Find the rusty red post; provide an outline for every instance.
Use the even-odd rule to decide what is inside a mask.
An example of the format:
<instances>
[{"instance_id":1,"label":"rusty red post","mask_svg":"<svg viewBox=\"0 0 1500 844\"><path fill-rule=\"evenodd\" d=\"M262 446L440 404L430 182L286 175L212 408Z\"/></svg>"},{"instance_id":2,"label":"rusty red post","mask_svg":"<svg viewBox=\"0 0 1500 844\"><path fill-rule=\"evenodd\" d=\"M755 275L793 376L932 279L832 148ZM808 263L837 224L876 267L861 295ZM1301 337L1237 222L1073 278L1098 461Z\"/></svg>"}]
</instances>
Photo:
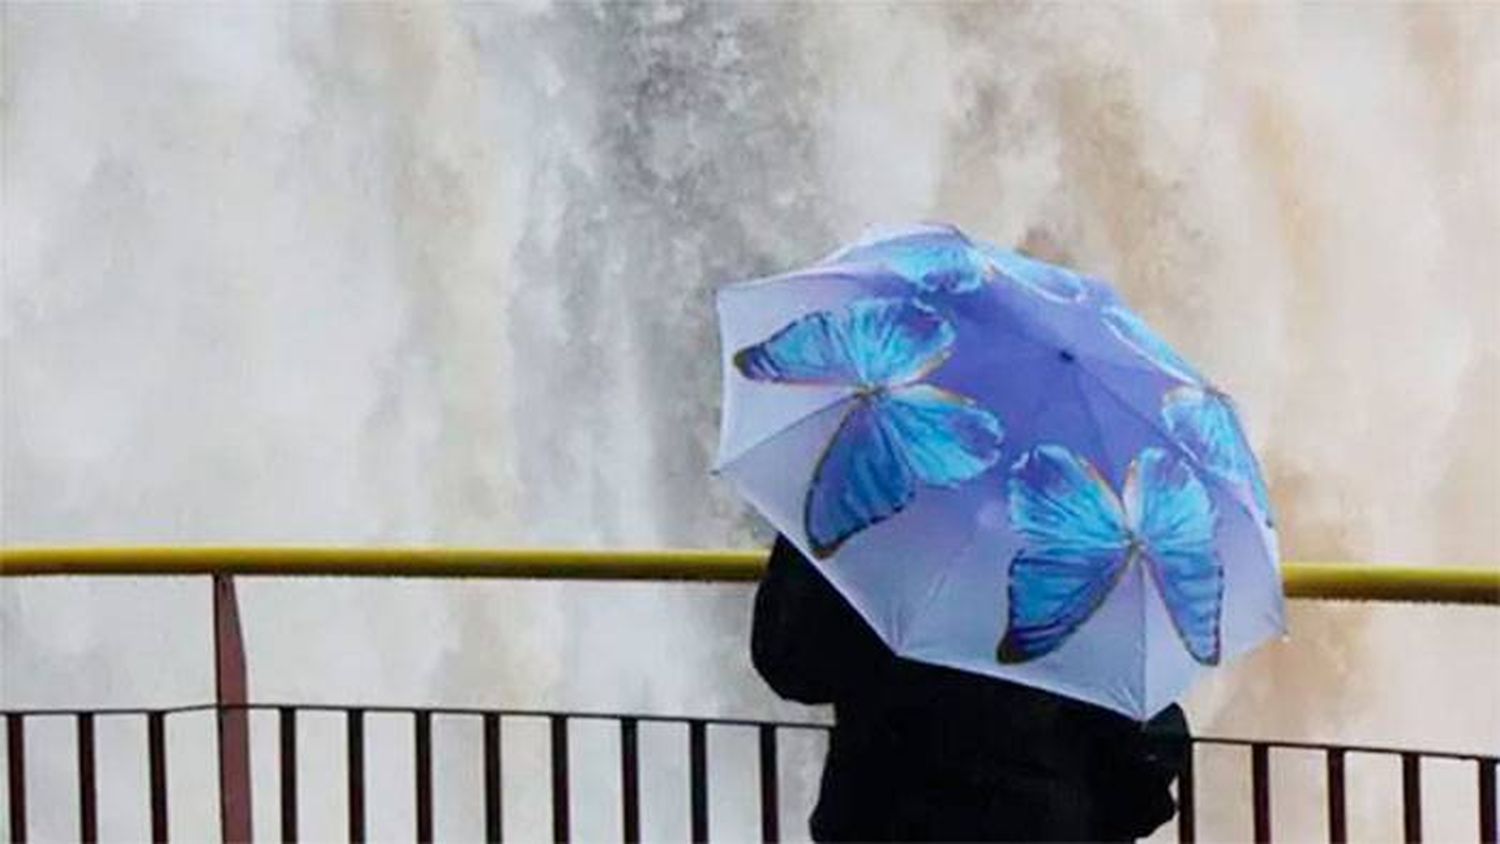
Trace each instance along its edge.
<instances>
[{"instance_id":1,"label":"rusty red post","mask_svg":"<svg viewBox=\"0 0 1500 844\"><path fill-rule=\"evenodd\" d=\"M218 724L221 837L226 844L250 841L252 808L248 730L248 682L242 634L233 579L228 575L213 575L213 591L216 695Z\"/></svg>"}]
</instances>

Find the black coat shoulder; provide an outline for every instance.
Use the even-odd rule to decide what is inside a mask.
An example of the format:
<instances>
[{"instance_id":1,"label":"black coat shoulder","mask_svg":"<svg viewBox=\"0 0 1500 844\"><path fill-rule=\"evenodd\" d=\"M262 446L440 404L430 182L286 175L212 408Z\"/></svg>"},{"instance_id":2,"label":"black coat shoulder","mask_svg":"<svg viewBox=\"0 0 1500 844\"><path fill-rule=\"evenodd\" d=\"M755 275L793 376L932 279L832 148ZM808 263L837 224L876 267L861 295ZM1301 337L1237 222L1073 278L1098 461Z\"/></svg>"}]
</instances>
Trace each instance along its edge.
<instances>
[{"instance_id":1,"label":"black coat shoulder","mask_svg":"<svg viewBox=\"0 0 1500 844\"><path fill-rule=\"evenodd\" d=\"M809 704L829 704L872 688L889 669L895 656L821 573L784 537L779 537L770 555L765 575L757 589L753 611L751 645L753 666L781 697Z\"/></svg>"}]
</instances>

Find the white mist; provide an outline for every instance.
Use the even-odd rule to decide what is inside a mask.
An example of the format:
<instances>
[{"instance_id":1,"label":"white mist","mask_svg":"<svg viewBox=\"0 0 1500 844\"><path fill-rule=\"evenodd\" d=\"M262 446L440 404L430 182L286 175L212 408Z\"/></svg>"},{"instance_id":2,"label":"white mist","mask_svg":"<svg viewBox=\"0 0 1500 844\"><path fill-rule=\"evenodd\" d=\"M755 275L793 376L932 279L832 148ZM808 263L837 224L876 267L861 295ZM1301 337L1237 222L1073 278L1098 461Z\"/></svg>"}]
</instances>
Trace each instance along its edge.
<instances>
[{"instance_id":1,"label":"white mist","mask_svg":"<svg viewBox=\"0 0 1500 844\"><path fill-rule=\"evenodd\" d=\"M1021 5L304 7L4 6L3 269L0 534L6 543L275 543L634 547L748 547L767 535L705 471L716 432L717 358L708 299L715 285L813 259L870 222L935 217L1116 279L1130 300L1239 399L1265 457L1290 558L1419 563L1494 563L1500 556L1500 304L1496 136L1500 13L1487 6L1151 7ZM321 582L250 582L241 587L256 698L515 705L801 716L758 685L745 659L746 588ZM1494 612L1297 604L1291 644L1272 647L1201 688L1191 705L1203 731L1468 748L1500 746L1500 694L1492 664L1500 633ZM207 592L200 583L0 583L0 701L7 705L158 704L208 695ZM68 754L36 751L32 817L40 838L72 836ZM370 776L401 798L372 804L372 831L407 828L399 724ZM308 745L309 788L336 788L336 743ZM442 771L461 771L462 725L438 737ZM1205 830L1232 834L1242 798L1217 815L1205 799ZM307 834L338 834L337 807L308 810ZM647 829L686 829L662 797ZM1277 806L1288 824L1318 823L1317 807ZM212 817L182 804L173 820L200 830ZM111 802L121 823L143 823L143 805ZM439 810L439 821L476 806L472 793ZM518 805L519 825L545 830L545 817ZM752 821L726 797L730 833ZM813 783L805 760L793 772L802 800ZM124 796L136 763L110 766ZM1374 805L1369 835L1395 834ZM676 754L670 734L642 740Z\"/></svg>"}]
</instances>

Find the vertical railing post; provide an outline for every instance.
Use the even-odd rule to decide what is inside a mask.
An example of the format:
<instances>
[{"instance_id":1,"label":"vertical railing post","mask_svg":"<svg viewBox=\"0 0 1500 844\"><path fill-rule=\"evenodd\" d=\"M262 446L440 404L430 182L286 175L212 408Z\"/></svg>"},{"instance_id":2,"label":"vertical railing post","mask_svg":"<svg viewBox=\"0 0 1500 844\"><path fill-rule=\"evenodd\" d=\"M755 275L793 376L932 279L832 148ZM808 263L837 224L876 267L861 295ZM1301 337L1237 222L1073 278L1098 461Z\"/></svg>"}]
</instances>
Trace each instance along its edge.
<instances>
[{"instance_id":1,"label":"vertical railing post","mask_svg":"<svg viewBox=\"0 0 1500 844\"><path fill-rule=\"evenodd\" d=\"M691 840L695 842L707 842L709 834L709 822L707 768L706 725L702 720L691 720L689 724L689 769L690 791L690 828Z\"/></svg>"},{"instance_id":2,"label":"vertical railing post","mask_svg":"<svg viewBox=\"0 0 1500 844\"><path fill-rule=\"evenodd\" d=\"M169 807L166 746L165 735L165 714L159 710L147 713L148 771L151 841L164 844L169 840Z\"/></svg>"},{"instance_id":3,"label":"vertical railing post","mask_svg":"<svg viewBox=\"0 0 1500 844\"><path fill-rule=\"evenodd\" d=\"M759 759L761 826L761 840L770 844L779 841L779 771L776 729L774 725L764 724L759 727Z\"/></svg>"},{"instance_id":4,"label":"vertical railing post","mask_svg":"<svg viewBox=\"0 0 1500 844\"><path fill-rule=\"evenodd\" d=\"M568 728L566 716L552 715L550 719L552 790L553 828L553 841L563 844L570 840L569 772Z\"/></svg>"},{"instance_id":5,"label":"vertical railing post","mask_svg":"<svg viewBox=\"0 0 1500 844\"><path fill-rule=\"evenodd\" d=\"M1195 774L1194 769L1195 765L1196 743L1189 742L1185 756L1183 768L1178 778L1177 791L1178 813L1178 844L1193 844L1196 839Z\"/></svg>"},{"instance_id":6,"label":"vertical railing post","mask_svg":"<svg viewBox=\"0 0 1500 844\"><path fill-rule=\"evenodd\" d=\"M620 719L622 839L627 844L637 844L640 840L638 739L638 723L636 718L627 717Z\"/></svg>"},{"instance_id":7,"label":"vertical railing post","mask_svg":"<svg viewBox=\"0 0 1500 844\"><path fill-rule=\"evenodd\" d=\"M1347 844L1347 806L1346 795L1345 750L1337 748L1326 750L1327 805L1329 837L1330 844Z\"/></svg>"},{"instance_id":8,"label":"vertical railing post","mask_svg":"<svg viewBox=\"0 0 1500 844\"><path fill-rule=\"evenodd\" d=\"M27 817L25 775L25 740L23 715L12 713L6 715L8 786L8 793L10 804L10 837L12 842L25 843L27 831Z\"/></svg>"},{"instance_id":9,"label":"vertical railing post","mask_svg":"<svg viewBox=\"0 0 1500 844\"><path fill-rule=\"evenodd\" d=\"M346 710L346 758L348 837L351 844L362 844L365 840L365 785L364 762L364 711L358 708Z\"/></svg>"},{"instance_id":10,"label":"vertical railing post","mask_svg":"<svg viewBox=\"0 0 1500 844\"><path fill-rule=\"evenodd\" d=\"M1482 759L1478 762L1479 818L1479 840L1484 844L1496 844L1500 839L1500 831L1497 827L1497 762L1493 759Z\"/></svg>"},{"instance_id":11,"label":"vertical railing post","mask_svg":"<svg viewBox=\"0 0 1500 844\"><path fill-rule=\"evenodd\" d=\"M483 743L485 839L490 844L499 844L503 839L502 814L501 731L499 714L487 711L482 717L484 738Z\"/></svg>"},{"instance_id":12,"label":"vertical railing post","mask_svg":"<svg viewBox=\"0 0 1500 844\"><path fill-rule=\"evenodd\" d=\"M281 830L283 844L294 844L298 839L298 788L297 781L298 765L296 708L283 706L279 711Z\"/></svg>"},{"instance_id":13,"label":"vertical railing post","mask_svg":"<svg viewBox=\"0 0 1500 844\"><path fill-rule=\"evenodd\" d=\"M1251 748L1253 817L1254 839L1258 844L1267 844L1272 840L1271 827L1271 800L1269 774L1269 746L1261 743L1254 743Z\"/></svg>"},{"instance_id":14,"label":"vertical railing post","mask_svg":"<svg viewBox=\"0 0 1500 844\"><path fill-rule=\"evenodd\" d=\"M431 748L431 712L418 710L413 716L414 752L415 839L421 844L433 841L432 755Z\"/></svg>"},{"instance_id":15,"label":"vertical railing post","mask_svg":"<svg viewBox=\"0 0 1500 844\"><path fill-rule=\"evenodd\" d=\"M248 729L248 686L243 640L232 576L216 574L213 578L214 642L219 762L219 787L221 819L221 838L226 844L251 841L251 789Z\"/></svg>"},{"instance_id":16,"label":"vertical railing post","mask_svg":"<svg viewBox=\"0 0 1500 844\"><path fill-rule=\"evenodd\" d=\"M78 761L78 781L80 814L79 839L87 844L97 841L97 786L94 729L94 715L90 713L79 713L76 717L76 738Z\"/></svg>"},{"instance_id":17,"label":"vertical railing post","mask_svg":"<svg viewBox=\"0 0 1500 844\"><path fill-rule=\"evenodd\" d=\"M1416 844L1422 840L1421 774L1420 757L1416 753L1402 753L1403 810L1403 823L1405 839L1409 844Z\"/></svg>"}]
</instances>

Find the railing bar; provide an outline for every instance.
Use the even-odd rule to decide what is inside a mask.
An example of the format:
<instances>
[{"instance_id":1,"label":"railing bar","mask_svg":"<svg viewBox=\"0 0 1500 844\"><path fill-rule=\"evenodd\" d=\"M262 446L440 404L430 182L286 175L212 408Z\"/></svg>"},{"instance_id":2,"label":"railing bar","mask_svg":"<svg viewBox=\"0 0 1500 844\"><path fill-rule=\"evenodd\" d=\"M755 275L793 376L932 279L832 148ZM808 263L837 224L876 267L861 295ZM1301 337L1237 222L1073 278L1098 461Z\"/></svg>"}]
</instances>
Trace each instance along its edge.
<instances>
[{"instance_id":1,"label":"railing bar","mask_svg":"<svg viewBox=\"0 0 1500 844\"><path fill-rule=\"evenodd\" d=\"M481 716L483 725L484 795L486 842L499 842L503 841L502 815L501 744L500 715L488 711Z\"/></svg>"},{"instance_id":2,"label":"railing bar","mask_svg":"<svg viewBox=\"0 0 1500 844\"><path fill-rule=\"evenodd\" d=\"M167 707L135 708L48 708L0 709L0 716L17 715L29 717L73 717L84 713L100 717L113 716L140 716L155 712L171 715L199 712L230 711L273 711L289 707L304 711L345 713L357 709L365 712L381 714L409 714L419 709L440 715L477 716L492 713L507 717L547 718L561 716L574 720L587 720L616 722L623 717L631 717L640 722L683 724L696 719L715 726L757 727L765 723L775 723L778 727L790 729L827 730L833 726L829 723L815 722L769 722L752 719L744 719L580 711L570 710L493 709L459 707L427 707L361 704L328 704L270 701L266 702L222 705L211 703ZM1474 760L1486 756L1447 754L1453 758ZM1396 749L1372 749L1371 752L1401 752Z\"/></svg>"},{"instance_id":3,"label":"railing bar","mask_svg":"<svg viewBox=\"0 0 1500 844\"><path fill-rule=\"evenodd\" d=\"M170 576L209 575L405 577L432 578L464 577L546 579L581 579L591 581L673 581L756 582L763 576L766 562L762 551L552 551L442 548L422 549L371 548L367 549L286 547L74 548L21 548L0 549L0 577L84 576L89 575ZM1308 561L1282 564L1282 590L1292 599L1412 601L1500 605L1500 577L1491 567L1437 567L1381 566Z\"/></svg>"},{"instance_id":4,"label":"railing bar","mask_svg":"<svg viewBox=\"0 0 1500 844\"><path fill-rule=\"evenodd\" d=\"M148 738L148 761L150 792L150 819L153 842L165 842L169 840L168 819L167 766L165 747L165 715L159 711L147 714Z\"/></svg>"},{"instance_id":5,"label":"railing bar","mask_svg":"<svg viewBox=\"0 0 1500 844\"><path fill-rule=\"evenodd\" d=\"M25 778L25 755L24 716L12 713L6 716L7 748L7 772L10 809L10 841L25 844L27 831L27 816Z\"/></svg>"},{"instance_id":6,"label":"railing bar","mask_svg":"<svg viewBox=\"0 0 1500 844\"><path fill-rule=\"evenodd\" d=\"M555 715L550 717L551 733L552 798L553 816L553 841L563 844L569 840L569 791L567 716Z\"/></svg>"},{"instance_id":7,"label":"railing bar","mask_svg":"<svg viewBox=\"0 0 1500 844\"><path fill-rule=\"evenodd\" d=\"M712 726L758 727L771 723L779 728L824 731L831 729L830 723L795 721L768 721L749 719L614 713L572 710L494 709L462 707L422 707L391 705L302 703L279 701L219 705L213 703L147 708L44 708L0 709L0 716L49 717L74 717L85 714L101 717L141 716L156 712L168 715L224 710L273 711L291 707L304 711L346 713L356 710L373 713L409 714L420 708L434 714L466 716L480 716L491 713L506 717L548 718L559 715L574 720L618 721L621 717L631 717L642 723L686 723L697 720ZM1500 756L1424 749L1286 741L1270 741L1229 737L1193 737L1193 744L1252 747L1259 745L1273 749L1326 751L1341 750L1350 753L1385 755L1418 754L1425 758L1474 762L1498 762Z\"/></svg>"},{"instance_id":8,"label":"railing bar","mask_svg":"<svg viewBox=\"0 0 1500 844\"><path fill-rule=\"evenodd\" d=\"M1497 763L1493 760L1482 760L1478 763L1479 815L1479 838L1482 844L1496 844L1500 839L1500 829L1497 829Z\"/></svg>"},{"instance_id":9,"label":"railing bar","mask_svg":"<svg viewBox=\"0 0 1500 844\"><path fill-rule=\"evenodd\" d=\"M1178 819L1177 830L1179 844L1193 844L1196 838L1195 787L1195 764L1196 746L1190 743L1184 756L1183 768L1178 778L1177 792L1178 808Z\"/></svg>"},{"instance_id":10,"label":"railing bar","mask_svg":"<svg viewBox=\"0 0 1500 844\"><path fill-rule=\"evenodd\" d=\"M1421 783L1420 755L1405 752L1402 757L1403 822L1405 838L1411 844L1419 844L1422 838Z\"/></svg>"},{"instance_id":11,"label":"railing bar","mask_svg":"<svg viewBox=\"0 0 1500 844\"><path fill-rule=\"evenodd\" d=\"M356 844L365 840L365 799L363 710L352 709L347 712L346 724L347 780L348 806L348 833L350 841Z\"/></svg>"},{"instance_id":12,"label":"railing bar","mask_svg":"<svg viewBox=\"0 0 1500 844\"><path fill-rule=\"evenodd\" d=\"M75 717L81 714L89 714L98 717L141 717L157 711L169 715L174 714L200 712L211 712L221 709L236 708L212 703L205 703L172 707L141 707L129 708L125 707L81 708L46 708L0 709L0 715L23 715L29 717ZM238 708L252 709L275 708L283 704L248 704Z\"/></svg>"},{"instance_id":13,"label":"railing bar","mask_svg":"<svg viewBox=\"0 0 1500 844\"><path fill-rule=\"evenodd\" d=\"M170 714L225 710L262 711L293 707L306 711L346 713L354 709L375 713L411 713L420 707L392 705L351 705L269 701L256 703L218 705L214 703L148 708L42 708L0 709L0 716L16 715L30 717L70 717L85 713L97 716L140 716L155 712ZM1195 744L1251 747L1259 744L1275 749L1326 751L1336 749L1352 753L1396 755L1403 753L1418 753L1427 758L1466 761L1498 761L1500 756L1424 749L1289 741L1270 741L1232 737L1200 737L1192 738ZM574 720L617 721L626 714L575 710L492 709L457 707L421 708L436 714L478 716L491 712L507 717L526 717L545 718L558 715ZM784 721L770 722L752 719L714 718L643 714L629 714L640 722L677 723L699 720L711 725L756 727L769 722L786 729L827 730L833 725L822 722Z\"/></svg>"},{"instance_id":14,"label":"railing bar","mask_svg":"<svg viewBox=\"0 0 1500 844\"><path fill-rule=\"evenodd\" d=\"M695 842L707 842L709 833L707 781L706 723L700 720L689 721L689 742L691 821L691 840Z\"/></svg>"},{"instance_id":15,"label":"railing bar","mask_svg":"<svg viewBox=\"0 0 1500 844\"><path fill-rule=\"evenodd\" d=\"M1329 840L1331 844L1347 844L1347 808L1346 797L1345 752L1341 750L1328 750L1326 755L1327 801Z\"/></svg>"},{"instance_id":16,"label":"railing bar","mask_svg":"<svg viewBox=\"0 0 1500 844\"><path fill-rule=\"evenodd\" d=\"M294 706L303 711L346 712L356 708L369 713L394 714L409 714L420 709L434 714L464 716L481 716L491 713L506 717L547 719L554 717L564 717L572 721L602 721L617 722L624 717L634 718L641 723L683 724L698 721L714 726L757 727L771 722L782 729L831 730L832 723L785 721L770 722L752 719L724 718L565 710L456 708L361 704L357 706L332 704L272 703L267 702L227 708L273 709L285 706ZM72 714L76 710L23 710L22 714ZM215 709L212 704L199 707L186 707L179 710L164 710L171 712ZM147 710L117 710L114 714L139 714ZM1455 758L1479 758L1471 755ZM1383 752L1400 752L1388 749ZM102 710L87 710L98 713Z\"/></svg>"},{"instance_id":17,"label":"railing bar","mask_svg":"<svg viewBox=\"0 0 1500 844\"><path fill-rule=\"evenodd\" d=\"M773 844L779 841L779 767L776 729L774 725L761 725L759 731L760 804L761 812L761 841Z\"/></svg>"},{"instance_id":18,"label":"railing bar","mask_svg":"<svg viewBox=\"0 0 1500 844\"><path fill-rule=\"evenodd\" d=\"M77 717L76 728L80 817L80 840L88 844L97 841L97 788L94 722L92 715L80 713Z\"/></svg>"},{"instance_id":19,"label":"railing bar","mask_svg":"<svg viewBox=\"0 0 1500 844\"><path fill-rule=\"evenodd\" d=\"M712 726L758 727L770 723L781 729L828 731L833 725L820 722L783 721L770 722L761 720L559 710L454 708L443 707L437 708L388 705L348 705L286 702L261 702L257 703L219 705L211 703L157 708L46 708L0 709L0 716L47 717L75 717L84 713L100 717L141 716L156 712L167 715L222 710L272 711L292 707L305 711L346 713L356 710L373 713L409 714L420 708L433 714L479 716L491 713L506 717L550 718L557 715L572 720L618 721L621 717L631 717L642 723L686 723L696 720ZM1193 744L1249 747L1260 746L1280 750L1340 750L1349 753L1384 755L1418 754L1424 758L1476 762L1500 763L1500 756L1424 749L1286 741L1269 741L1228 737L1193 737Z\"/></svg>"},{"instance_id":20,"label":"railing bar","mask_svg":"<svg viewBox=\"0 0 1500 844\"><path fill-rule=\"evenodd\" d=\"M1258 844L1268 844L1272 840L1271 831L1271 799L1269 783L1269 748L1264 744L1252 745L1252 787L1254 839Z\"/></svg>"},{"instance_id":21,"label":"railing bar","mask_svg":"<svg viewBox=\"0 0 1500 844\"><path fill-rule=\"evenodd\" d=\"M280 790L281 837L286 844L294 844L298 838L297 758L297 712L294 708L284 707L279 710Z\"/></svg>"},{"instance_id":22,"label":"railing bar","mask_svg":"<svg viewBox=\"0 0 1500 844\"><path fill-rule=\"evenodd\" d=\"M1367 745L1352 745L1291 741L1272 741L1226 737L1195 737L1191 740L1197 744L1245 747L1263 746L1279 750L1340 750L1350 753L1385 755L1399 755L1405 753L1415 753L1431 759L1442 759L1475 761L1480 760L1500 760L1500 756L1407 748L1384 747Z\"/></svg>"},{"instance_id":23,"label":"railing bar","mask_svg":"<svg viewBox=\"0 0 1500 844\"><path fill-rule=\"evenodd\" d=\"M1269 750L1283 748L1324 750L1328 769L1329 838L1336 842L1347 841L1347 803L1344 767L1348 752L1402 756L1404 830L1409 841L1421 838L1421 757L1476 761L1480 783L1479 807L1480 841L1496 841L1495 788L1485 786L1485 778L1494 783L1497 757L1480 755L1296 742L1256 742L1230 738L1198 738L1194 744L1247 745L1252 748L1252 764L1260 767L1255 804L1256 839L1270 839ZM97 836L97 801L90 807L84 767L92 765L84 745L92 746L93 720L100 715L146 715L158 730L150 736L160 769L152 768L152 833L166 837L166 802L164 715L180 712L234 708L252 710L276 708L294 719L293 705L261 703L227 707L205 706L152 709L68 710L0 710L7 722L8 744L21 750L10 754L8 766L21 774L10 778L11 840L25 840L27 821L24 788L24 718L73 715L79 725L80 836L85 839ZM614 716L604 713L564 713L541 710L479 710L454 708L422 711L462 714L477 713L494 722L495 742L487 742L486 753L495 745L493 779L499 781L498 720L506 714L550 717L556 738L561 727L561 748L567 747L564 720L571 718L601 720L627 718L637 726L641 721L687 723L693 731L704 731L709 724L752 725L762 731L762 741L777 728L826 730L824 724L642 715ZM312 704L306 709L344 712L350 717L350 837L362 841L364 834L362 716L365 711L417 713L415 708L390 706L364 707ZM1179 786L1179 840L1192 841L1195 837L1191 770L1187 770ZM694 783L693 828L695 834L707 830L706 757L700 769L693 761L705 789L701 798ZM295 789L283 784L283 838L295 841ZM500 799L497 787L493 800L487 793L486 831L494 841L500 839ZM567 796L567 762L564 753L561 765L554 768L554 784ZM554 830L567 833L567 805L554 806ZM763 774L763 832L777 822L765 811L764 798L767 787L776 788ZM295 754L294 731L282 735ZM638 814L633 822L638 836Z\"/></svg>"},{"instance_id":24,"label":"railing bar","mask_svg":"<svg viewBox=\"0 0 1500 844\"><path fill-rule=\"evenodd\" d=\"M638 739L638 721L632 717L625 717L620 720L620 743L622 818L622 831L624 844L637 844L640 840Z\"/></svg>"},{"instance_id":25,"label":"railing bar","mask_svg":"<svg viewBox=\"0 0 1500 844\"><path fill-rule=\"evenodd\" d=\"M433 836L432 776L431 753L431 712L420 711L413 714L414 728L414 745L416 821L416 840L424 844L431 841Z\"/></svg>"},{"instance_id":26,"label":"railing bar","mask_svg":"<svg viewBox=\"0 0 1500 844\"><path fill-rule=\"evenodd\" d=\"M769 723L783 729L828 730L833 725L821 722L784 721L769 722L764 720L618 713L571 710L491 709L456 707L423 707L388 705L350 705L270 701L254 703L220 705L208 703L170 707L102 708L36 708L0 709L0 716L49 717L74 717L85 714L101 717L141 716L156 712L167 715L224 710L272 711L290 707L306 711L346 713L357 709L364 712L409 714L420 708L433 714L480 716L491 712L506 717L548 718L559 715L574 720L618 721L622 717L631 717L642 723L686 723L695 719L714 726L758 727ZM1260 745L1279 750L1340 750L1350 753L1386 755L1418 754L1425 758L1477 762L1498 762L1500 756L1424 749L1289 741L1270 741L1229 737L1200 737L1191 739L1195 744L1251 747Z\"/></svg>"}]
</instances>

